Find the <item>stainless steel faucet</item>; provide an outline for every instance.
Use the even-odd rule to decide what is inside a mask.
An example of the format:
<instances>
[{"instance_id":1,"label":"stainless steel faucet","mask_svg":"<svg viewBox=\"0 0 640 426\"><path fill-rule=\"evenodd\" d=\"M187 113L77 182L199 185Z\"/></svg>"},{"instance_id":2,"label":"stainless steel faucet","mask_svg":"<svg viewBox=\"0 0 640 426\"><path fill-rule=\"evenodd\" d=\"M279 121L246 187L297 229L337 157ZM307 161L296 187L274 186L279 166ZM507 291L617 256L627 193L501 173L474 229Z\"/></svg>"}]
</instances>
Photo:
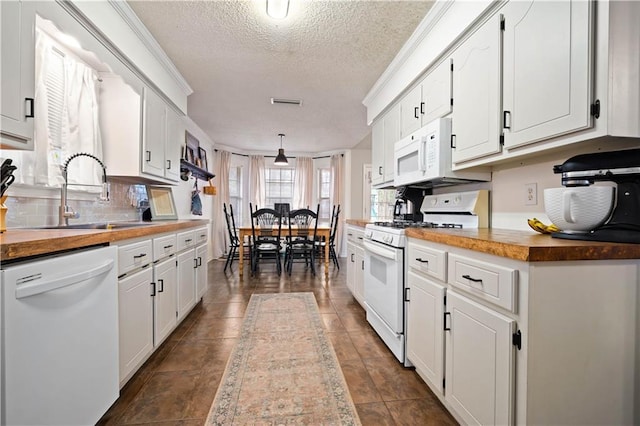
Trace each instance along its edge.
<instances>
[{"instance_id":1,"label":"stainless steel faucet","mask_svg":"<svg viewBox=\"0 0 640 426\"><path fill-rule=\"evenodd\" d=\"M69 218L78 218L80 217L79 213L75 212L71 207L67 205L67 189L69 185L80 186L97 186L95 185L68 184L68 176L67 169L71 160L81 156L85 156L93 159L99 163L103 170L103 177L102 190L99 199L103 201L109 201L109 189L107 181L106 168L100 159L91 154L85 153L77 153L74 154L66 160L62 167L62 173L64 180L64 182L61 187L61 200L59 208L59 226L69 226Z\"/></svg>"}]
</instances>

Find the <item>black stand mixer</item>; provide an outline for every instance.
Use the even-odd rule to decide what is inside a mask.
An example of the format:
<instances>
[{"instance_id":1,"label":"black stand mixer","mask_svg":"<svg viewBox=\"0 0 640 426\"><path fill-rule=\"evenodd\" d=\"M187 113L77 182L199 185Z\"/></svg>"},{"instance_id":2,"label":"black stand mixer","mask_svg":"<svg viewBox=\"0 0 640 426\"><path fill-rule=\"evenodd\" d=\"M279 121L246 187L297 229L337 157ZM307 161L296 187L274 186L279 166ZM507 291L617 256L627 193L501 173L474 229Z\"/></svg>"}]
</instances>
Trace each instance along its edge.
<instances>
[{"instance_id":1,"label":"black stand mixer","mask_svg":"<svg viewBox=\"0 0 640 426\"><path fill-rule=\"evenodd\" d=\"M553 233L552 237L558 238L597 241L625 243L640 243L640 149L616 151L578 155L569 159L562 164L553 167L554 174L562 174L562 185L567 187L574 186L589 186L598 181L611 181L617 184L615 205L612 213L607 222L592 231L583 233L569 233L561 232Z\"/></svg>"}]
</instances>

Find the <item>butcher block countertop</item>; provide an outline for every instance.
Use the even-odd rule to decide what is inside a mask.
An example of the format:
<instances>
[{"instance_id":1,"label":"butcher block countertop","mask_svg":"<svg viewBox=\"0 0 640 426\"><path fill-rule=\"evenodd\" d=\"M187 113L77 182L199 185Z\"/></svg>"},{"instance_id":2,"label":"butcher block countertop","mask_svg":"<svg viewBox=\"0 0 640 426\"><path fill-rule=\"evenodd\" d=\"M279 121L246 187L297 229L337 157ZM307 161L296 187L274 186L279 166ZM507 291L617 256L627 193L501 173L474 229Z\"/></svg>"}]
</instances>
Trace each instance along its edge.
<instances>
[{"instance_id":1,"label":"butcher block countertop","mask_svg":"<svg viewBox=\"0 0 640 426\"><path fill-rule=\"evenodd\" d=\"M364 228L367 224L372 223L374 223L372 221L363 219L347 219L346 222L347 224Z\"/></svg>"},{"instance_id":2,"label":"butcher block countertop","mask_svg":"<svg viewBox=\"0 0 640 426\"><path fill-rule=\"evenodd\" d=\"M419 239L477 251L513 259L532 262L621 259L640 259L640 244L628 244L566 240L532 232L501 229L439 229L407 228L406 233L407 237Z\"/></svg>"},{"instance_id":3,"label":"butcher block countertop","mask_svg":"<svg viewBox=\"0 0 640 426\"><path fill-rule=\"evenodd\" d=\"M160 233L173 232L207 225L209 220L200 219L196 220L177 220L157 222L145 222L139 226L111 229L33 229L23 228L9 229L0 235L0 258L2 262L28 257L55 253L61 251L112 243L123 240L149 236Z\"/></svg>"}]
</instances>

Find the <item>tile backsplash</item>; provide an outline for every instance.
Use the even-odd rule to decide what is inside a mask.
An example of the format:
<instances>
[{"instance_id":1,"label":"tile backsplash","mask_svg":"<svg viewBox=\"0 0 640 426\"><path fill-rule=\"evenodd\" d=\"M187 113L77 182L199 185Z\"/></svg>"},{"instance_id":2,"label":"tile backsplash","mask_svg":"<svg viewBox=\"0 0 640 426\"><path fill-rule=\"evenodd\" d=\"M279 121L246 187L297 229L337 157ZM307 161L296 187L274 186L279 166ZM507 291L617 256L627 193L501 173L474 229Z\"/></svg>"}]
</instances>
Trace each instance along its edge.
<instances>
[{"instance_id":1,"label":"tile backsplash","mask_svg":"<svg viewBox=\"0 0 640 426\"><path fill-rule=\"evenodd\" d=\"M115 182L110 182L110 200L106 202L100 201L97 194L93 200L78 200L71 197L67 204L80 214L79 219L70 219L70 223L87 223L111 221L140 220L140 210L133 206L129 194L130 184ZM13 228L49 226L58 224L58 212L60 204L60 198L42 197L30 197L26 196L14 197L9 196L4 204L7 208L6 225L8 229ZM82 198L94 198L91 196Z\"/></svg>"}]
</instances>

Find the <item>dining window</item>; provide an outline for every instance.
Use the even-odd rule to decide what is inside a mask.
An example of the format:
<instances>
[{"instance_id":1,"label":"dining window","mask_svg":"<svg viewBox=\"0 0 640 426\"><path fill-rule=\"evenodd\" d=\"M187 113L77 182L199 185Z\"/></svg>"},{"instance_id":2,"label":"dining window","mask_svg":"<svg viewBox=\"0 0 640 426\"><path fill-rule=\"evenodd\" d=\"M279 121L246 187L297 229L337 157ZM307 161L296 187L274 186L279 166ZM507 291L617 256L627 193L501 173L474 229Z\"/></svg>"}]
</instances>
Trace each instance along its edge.
<instances>
[{"instance_id":1,"label":"dining window","mask_svg":"<svg viewBox=\"0 0 640 426\"><path fill-rule=\"evenodd\" d=\"M242 166L231 166L229 170L229 202L233 207L234 218L236 225L240 225L244 223L244 206L242 194L243 182Z\"/></svg>"},{"instance_id":2,"label":"dining window","mask_svg":"<svg viewBox=\"0 0 640 426\"><path fill-rule=\"evenodd\" d=\"M295 168L287 168L279 167L277 168L267 168L265 173L266 193L265 201L267 207L273 208L276 203L288 203L291 205L293 202L293 193Z\"/></svg>"},{"instance_id":3,"label":"dining window","mask_svg":"<svg viewBox=\"0 0 640 426\"><path fill-rule=\"evenodd\" d=\"M330 195L331 191L331 168L319 168L317 181L318 185L318 203L320 204L319 219L323 221L330 221L331 209Z\"/></svg>"}]
</instances>

